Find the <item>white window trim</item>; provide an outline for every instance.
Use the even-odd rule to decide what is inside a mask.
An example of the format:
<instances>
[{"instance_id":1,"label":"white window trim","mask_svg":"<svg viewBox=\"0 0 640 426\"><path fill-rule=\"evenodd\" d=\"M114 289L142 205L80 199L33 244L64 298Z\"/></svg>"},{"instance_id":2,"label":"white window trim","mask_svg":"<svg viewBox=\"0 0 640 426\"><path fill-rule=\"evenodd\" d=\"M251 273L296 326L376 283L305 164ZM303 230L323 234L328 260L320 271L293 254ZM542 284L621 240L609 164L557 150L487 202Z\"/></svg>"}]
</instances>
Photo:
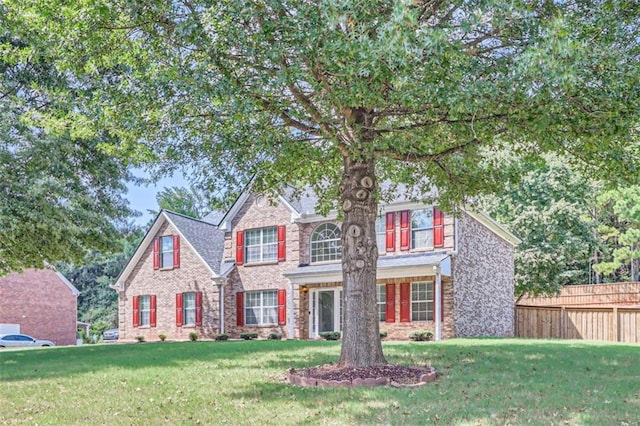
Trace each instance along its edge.
<instances>
[{"instance_id":1,"label":"white window trim","mask_svg":"<svg viewBox=\"0 0 640 426\"><path fill-rule=\"evenodd\" d=\"M138 322L140 327L149 327L151 324L151 295L140 295L139 298L139 315ZM146 323L143 322L143 313L148 313L148 322ZM143 309L144 300L148 300L148 309Z\"/></svg>"},{"instance_id":2,"label":"white window trim","mask_svg":"<svg viewBox=\"0 0 640 426\"><path fill-rule=\"evenodd\" d=\"M160 236L160 269L172 269L174 266L173 258L173 254L175 250L174 244L173 235L169 236ZM166 252L170 254L169 258L171 259L169 265L164 265L164 256ZM166 239L171 241L171 250L166 250L164 242Z\"/></svg>"},{"instance_id":3,"label":"white window trim","mask_svg":"<svg viewBox=\"0 0 640 426\"><path fill-rule=\"evenodd\" d=\"M341 238L341 230L339 225L332 223L322 223L314 228L311 234L310 239L310 262L313 263L334 262L335 261L341 260L342 255ZM337 243L335 252L331 253L328 259L323 256L323 260L314 260L314 249L319 250L321 245L330 243L335 242ZM330 226L335 227L339 236L338 238L334 238L314 241L314 235L320 232L321 226L325 229Z\"/></svg>"},{"instance_id":4,"label":"white window trim","mask_svg":"<svg viewBox=\"0 0 640 426\"><path fill-rule=\"evenodd\" d=\"M386 322L387 318L386 317L386 309L387 301L386 286L385 284L379 285L377 283L376 294L376 301L378 309L378 316L379 322ZM385 319L383 320L380 319L380 307L384 305ZM379 297L380 295L380 289L382 288L384 292L385 298L384 302L381 302Z\"/></svg>"},{"instance_id":5,"label":"white window trim","mask_svg":"<svg viewBox=\"0 0 640 426\"><path fill-rule=\"evenodd\" d=\"M268 227L246 230L245 233L245 246L244 248L245 264L249 264L268 263L277 262L278 256L277 249L278 251L278 245L277 226ZM248 245L249 235L253 232L260 232L260 242L257 244ZM275 240L273 243L264 243L266 229L267 230L274 230ZM258 260L252 260L249 256L249 248L253 248L256 247L260 247ZM265 247L272 246L276 248L275 249L273 258L265 259Z\"/></svg>"},{"instance_id":6,"label":"white window trim","mask_svg":"<svg viewBox=\"0 0 640 426\"><path fill-rule=\"evenodd\" d=\"M196 293L194 292L185 292L182 294L183 300L183 314L182 312L183 318L183 326L194 326L196 322ZM193 308L188 308L187 305L187 300L186 295L188 294L192 294L193 296ZM187 322L187 310L191 311L192 309L193 313L193 322Z\"/></svg>"},{"instance_id":7,"label":"white window trim","mask_svg":"<svg viewBox=\"0 0 640 426\"><path fill-rule=\"evenodd\" d=\"M257 291L249 291L245 292L244 313L244 324L247 326L270 326L277 325L278 317L278 309L277 290L259 290ZM270 323L266 323L262 322L264 317L264 311L267 309L275 309L275 317L274 315L275 322ZM255 309L257 308L260 315L256 315L257 323L249 323L247 319L247 313L248 309ZM271 306L265 306L264 301L264 293L275 293L275 305ZM248 306L249 294L260 294L260 304L257 306Z\"/></svg>"},{"instance_id":8,"label":"white window trim","mask_svg":"<svg viewBox=\"0 0 640 426\"><path fill-rule=\"evenodd\" d=\"M433 322L435 314L435 285L433 281L417 281L415 282L411 282L410 293L410 318L411 322ZM431 300L427 299L425 300L427 304L427 319L423 320L413 320L413 306L414 302L413 295L413 288L414 284L427 284L427 290L430 283L432 287L433 300L432 298ZM429 320L429 308L430 304L432 306L431 313L432 318ZM415 302L418 303L423 302L420 300Z\"/></svg>"},{"instance_id":9,"label":"white window trim","mask_svg":"<svg viewBox=\"0 0 640 426\"><path fill-rule=\"evenodd\" d=\"M411 210L410 215L409 221L410 241L410 249L418 251L425 250L429 250L434 248L433 239L434 221L433 212L433 208L424 208L420 209ZM415 212L422 211L428 211L431 210L431 226L422 228L414 228L413 223L413 216ZM421 231L428 231L431 230L431 245L429 245L418 247L414 246L414 232Z\"/></svg>"}]
</instances>

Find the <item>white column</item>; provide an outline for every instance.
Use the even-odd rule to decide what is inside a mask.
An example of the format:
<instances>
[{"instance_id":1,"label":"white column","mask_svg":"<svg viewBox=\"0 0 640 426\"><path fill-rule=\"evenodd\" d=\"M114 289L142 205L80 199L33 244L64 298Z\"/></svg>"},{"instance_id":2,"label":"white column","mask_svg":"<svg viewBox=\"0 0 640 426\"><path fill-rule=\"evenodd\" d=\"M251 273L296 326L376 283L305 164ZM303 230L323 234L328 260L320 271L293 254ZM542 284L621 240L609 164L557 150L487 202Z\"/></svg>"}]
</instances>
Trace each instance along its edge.
<instances>
[{"instance_id":1,"label":"white column","mask_svg":"<svg viewBox=\"0 0 640 426\"><path fill-rule=\"evenodd\" d=\"M434 312L435 318L435 341L441 341L442 317L442 313L441 298L442 292L441 271L439 266L435 267L436 272L435 291L435 308Z\"/></svg>"}]
</instances>

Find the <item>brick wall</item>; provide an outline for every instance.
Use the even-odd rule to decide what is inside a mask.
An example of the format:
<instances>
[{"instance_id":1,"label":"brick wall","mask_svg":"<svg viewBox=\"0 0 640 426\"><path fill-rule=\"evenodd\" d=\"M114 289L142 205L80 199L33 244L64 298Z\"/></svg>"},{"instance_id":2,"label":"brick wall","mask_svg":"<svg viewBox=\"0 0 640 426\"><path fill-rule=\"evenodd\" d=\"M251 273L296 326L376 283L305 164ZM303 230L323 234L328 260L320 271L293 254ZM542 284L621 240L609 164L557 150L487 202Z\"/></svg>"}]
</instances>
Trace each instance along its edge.
<instances>
[{"instance_id":1,"label":"brick wall","mask_svg":"<svg viewBox=\"0 0 640 426\"><path fill-rule=\"evenodd\" d=\"M514 332L515 305L514 300L514 249L512 245L467 214L463 214L459 222L459 242L458 253L453 262L454 282L454 313L455 333L457 337L484 336L512 336Z\"/></svg>"},{"instance_id":2,"label":"brick wall","mask_svg":"<svg viewBox=\"0 0 640 426\"><path fill-rule=\"evenodd\" d=\"M20 324L20 333L28 334L36 338L54 341L58 345L76 345L77 297L72 294L72 290L62 281L54 271L46 269L44 270L27 270L20 274L14 273L0 279L0 323Z\"/></svg>"},{"instance_id":3,"label":"brick wall","mask_svg":"<svg viewBox=\"0 0 640 426\"><path fill-rule=\"evenodd\" d=\"M225 331L233 337L237 337L241 332L257 332L262 337L266 337L272 332L277 332L289 339L288 326L250 326L238 327L236 315L236 294L241 291L268 290L284 289L290 294L289 281L282 275L285 271L296 268L300 261L300 234L299 225L291 222L291 213L284 205L274 202L256 203L256 195L250 195L232 222L232 232L225 235L225 258L235 259L236 250L236 231L284 225L286 226L286 260L282 262L273 262L262 264L246 264L237 266L228 278L228 283L225 287ZM287 306L287 324L289 321L289 306ZM296 304L294 311L299 311ZM289 296L286 303L289 304Z\"/></svg>"},{"instance_id":4,"label":"brick wall","mask_svg":"<svg viewBox=\"0 0 640 426\"><path fill-rule=\"evenodd\" d=\"M381 279L377 280L377 285L395 284L395 322L380 322L379 326L381 330L387 331L387 336L386 340L408 340L408 335L414 331L431 331L435 336L435 321L400 322L400 284L405 283L431 281L435 284L435 276L422 276L418 277L410 277L398 279ZM453 288L451 282L447 281L443 278L442 282L443 312L444 314L442 322L442 339L450 338L454 337L453 317L454 312L453 307ZM341 287L343 283L328 283L307 285L307 291L300 292L301 302L303 317L300 322L299 333L301 338L305 339L309 338L309 332L310 292L319 288L328 288Z\"/></svg>"},{"instance_id":5,"label":"brick wall","mask_svg":"<svg viewBox=\"0 0 640 426\"><path fill-rule=\"evenodd\" d=\"M119 294L119 318L120 340L133 340L138 336L144 336L145 340L150 341L158 340L158 334L165 334L169 340L188 340L190 332L196 332L200 338L211 338L219 333L219 293L211 278L212 274L184 239L180 240L180 268L168 270L153 270L153 243L148 247L144 248L144 252L125 284L125 291ZM202 326L176 326L176 293L203 291L203 302L202 311L203 321ZM133 296L156 295L156 327L133 327ZM167 222L159 230L156 236L171 235L178 233Z\"/></svg>"}]
</instances>

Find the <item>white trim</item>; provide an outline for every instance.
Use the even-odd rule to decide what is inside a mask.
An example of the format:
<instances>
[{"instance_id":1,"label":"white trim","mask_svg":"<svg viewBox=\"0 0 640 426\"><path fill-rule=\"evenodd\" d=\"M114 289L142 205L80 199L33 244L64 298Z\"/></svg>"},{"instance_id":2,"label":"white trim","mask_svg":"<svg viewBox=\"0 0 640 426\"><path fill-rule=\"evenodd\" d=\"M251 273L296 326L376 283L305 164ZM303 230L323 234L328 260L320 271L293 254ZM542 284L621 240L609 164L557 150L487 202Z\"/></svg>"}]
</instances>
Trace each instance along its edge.
<instances>
[{"instance_id":1,"label":"white trim","mask_svg":"<svg viewBox=\"0 0 640 426\"><path fill-rule=\"evenodd\" d=\"M294 284L290 282L290 287L288 297L289 306L288 321L288 325L289 339L295 339L294 320L295 311L294 302Z\"/></svg>"},{"instance_id":2,"label":"white trim","mask_svg":"<svg viewBox=\"0 0 640 426\"><path fill-rule=\"evenodd\" d=\"M315 322L316 328L319 328L319 322L320 300L318 296L319 292L333 292L334 316L333 320L334 324L334 331L342 332L342 328L340 322L343 314L342 311L342 307L340 304L340 298L341 292L344 298L344 290L342 286L336 286L332 287L322 287L309 290L309 316L308 320L309 334L309 338L318 338L320 333L313 329L314 317L315 315ZM313 308L313 300L314 296L316 301L315 312Z\"/></svg>"},{"instance_id":3,"label":"white trim","mask_svg":"<svg viewBox=\"0 0 640 426\"><path fill-rule=\"evenodd\" d=\"M440 261L429 264L408 266L406 265L387 268L377 268L376 279L385 279L402 278L416 276L431 276L435 274ZM316 273L312 273L296 276L287 276L292 284L312 284L338 282L343 282L342 269L335 271L325 271Z\"/></svg>"},{"instance_id":4,"label":"white trim","mask_svg":"<svg viewBox=\"0 0 640 426\"><path fill-rule=\"evenodd\" d=\"M301 218L301 214L281 195L278 195L277 199L291 212L291 223L293 223Z\"/></svg>"},{"instance_id":5,"label":"white trim","mask_svg":"<svg viewBox=\"0 0 640 426\"><path fill-rule=\"evenodd\" d=\"M197 257L212 275L213 278L219 278L219 276L204 260L178 228L171 220L165 212L161 211L151 228L147 233L142 241L119 276L115 284L110 287L118 291L125 291L125 283L127 279L136 267L142 256L147 249L153 242L165 220L173 227L175 232L180 236L181 242L181 246L180 250L182 250L183 241Z\"/></svg>"},{"instance_id":6,"label":"white trim","mask_svg":"<svg viewBox=\"0 0 640 426\"><path fill-rule=\"evenodd\" d=\"M220 229L226 232L232 232L231 226L233 220L249 197L250 191L243 191L233 205L227 212L219 225L219 229Z\"/></svg>"},{"instance_id":7,"label":"white trim","mask_svg":"<svg viewBox=\"0 0 640 426\"><path fill-rule=\"evenodd\" d=\"M437 268L435 284L435 290L434 294L435 300L434 312L435 328L435 341L440 341L442 337L442 305L441 301L442 293L442 288L441 275L440 268Z\"/></svg>"},{"instance_id":8,"label":"white trim","mask_svg":"<svg viewBox=\"0 0 640 426\"><path fill-rule=\"evenodd\" d=\"M55 274L56 274L61 281L71 290L73 296L78 296L80 293L78 289L65 277L61 273L54 269Z\"/></svg>"},{"instance_id":9,"label":"white trim","mask_svg":"<svg viewBox=\"0 0 640 426\"><path fill-rule=\"evenodd\" d=\"M474 210L470 207L465 207L463 211L509 243L513 246L519 245L522 241L503 226L497 222L485 213L480 211Z\"/></svg>"}]
</instances>

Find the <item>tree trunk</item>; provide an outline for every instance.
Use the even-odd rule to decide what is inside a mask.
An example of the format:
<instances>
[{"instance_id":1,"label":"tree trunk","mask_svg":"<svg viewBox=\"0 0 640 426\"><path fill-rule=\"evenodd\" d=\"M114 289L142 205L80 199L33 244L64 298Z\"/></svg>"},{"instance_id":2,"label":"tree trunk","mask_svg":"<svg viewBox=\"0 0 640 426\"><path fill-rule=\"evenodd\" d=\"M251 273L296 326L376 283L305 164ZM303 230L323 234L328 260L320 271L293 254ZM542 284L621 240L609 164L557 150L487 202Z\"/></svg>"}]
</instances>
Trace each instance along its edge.
<instances>
[{"instance_id":1,"label":"tree trunk","mask_svg":"<svg viewBox=\"0 0 640 426\"><path fill-rule=\"evenodd\" d=\"M342 228L342 259L344 296L343 307L344 316L342 346L339 364L343 366L362 367L386 364L379 334L379 322L376 295L376 274L378 251L376 244L375 223L377 215L377 205L376 196L377 184L375 178L373 159L355 161L348 157L344 157L344 172L341 190L341 199L344 216Z\"/></svg>"}]
</instances>

